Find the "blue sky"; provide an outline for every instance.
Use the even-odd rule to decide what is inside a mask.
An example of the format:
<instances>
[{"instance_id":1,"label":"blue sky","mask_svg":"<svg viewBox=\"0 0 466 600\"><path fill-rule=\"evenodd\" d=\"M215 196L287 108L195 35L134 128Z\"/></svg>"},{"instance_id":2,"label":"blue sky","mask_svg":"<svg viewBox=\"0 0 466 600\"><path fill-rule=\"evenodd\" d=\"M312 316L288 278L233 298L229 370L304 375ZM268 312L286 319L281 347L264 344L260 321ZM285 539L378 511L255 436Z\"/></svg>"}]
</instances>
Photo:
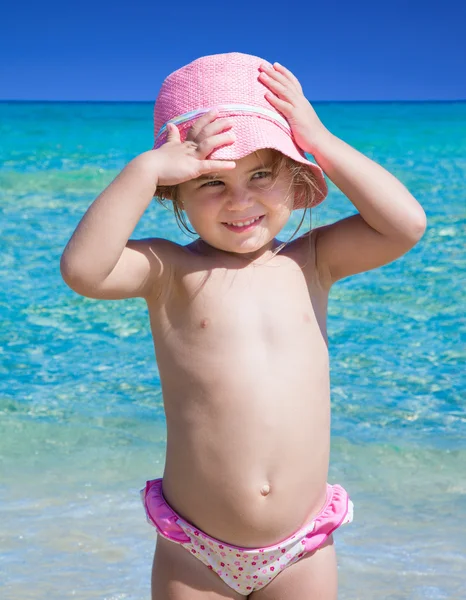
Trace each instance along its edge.
<instances>
[{"instance_id":1,"label":"blue sky","mask_svg":"<svg viewBox=\"0 0 466 600\"><path fill-rule=\"evenodd\" d=\"M262 2L222 0L202 2L180 0L88 1L20 1L4 5L0 21L0 100L74 100L153 101L165 75L202 55L233 51L250 53L284 64L298 76L309 100L466 100L466 3L462 0L445 0L441 2L410 0L361 0L328 0L320 2L297 0Z\"/></svg>"}]
</instances>

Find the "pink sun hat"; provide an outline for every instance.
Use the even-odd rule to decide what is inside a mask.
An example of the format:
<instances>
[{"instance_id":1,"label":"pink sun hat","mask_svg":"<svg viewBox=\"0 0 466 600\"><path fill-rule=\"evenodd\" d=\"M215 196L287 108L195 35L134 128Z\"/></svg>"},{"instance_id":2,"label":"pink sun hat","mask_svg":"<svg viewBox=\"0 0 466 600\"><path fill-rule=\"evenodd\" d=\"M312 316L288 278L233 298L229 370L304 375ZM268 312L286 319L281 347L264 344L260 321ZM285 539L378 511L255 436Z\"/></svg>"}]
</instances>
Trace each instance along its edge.
<instances>
[{"instance_id":1,"label":"pink sun hat","mask_svg":"<svg viewBox=\"0 0 466 600\"><path fill-rule=\"evenodd\" d=\"M232 130L236 136L236 140L233 144L218 148L208 156L213 159L236 160L262 149L275 149L298 162L307 165L315 177L317 188L312 207L316 206L324 200L327 194L327 187L323 173L319 166L309 161L302 150L294 142L290 126L285 118L265 99L265 94L268 90L259 79L260 65L268 62L258 57L240 53L228 53L201 57L172 73L164 80L154 106L154 131L155 137L154 150L167 141L167 122L176 124L180 132L181 141L184 141L191 126L197 118L215 107L219 112L219 117L227 117L235 121ZM310 207L298 195L295 199L294 209Z\"/></svg>"}]
</instances>

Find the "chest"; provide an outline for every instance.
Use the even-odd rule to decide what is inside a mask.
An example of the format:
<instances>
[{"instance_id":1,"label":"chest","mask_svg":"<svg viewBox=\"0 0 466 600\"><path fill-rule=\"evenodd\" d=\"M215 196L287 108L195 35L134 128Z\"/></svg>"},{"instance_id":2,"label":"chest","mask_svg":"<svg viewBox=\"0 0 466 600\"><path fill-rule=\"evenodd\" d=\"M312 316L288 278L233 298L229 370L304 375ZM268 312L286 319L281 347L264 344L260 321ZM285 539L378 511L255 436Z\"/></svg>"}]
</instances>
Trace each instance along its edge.
<instances>
[{"instance_id":1,"label":"chest","mask_svg":"<svg viewBox=\"0 0 466 600\"><path fill-rule=\"evenodd\" d=\"M277 265L254 267L236 270L219 268L201 271L187 271L178 278L176 291L172 300L166 308L167 327L178 332L184 331L188 336L201 334L206 342L211 335L216 340L228 338L231 344L244 339L260 340L267 344L286 344L289 339L308 338L313 335L326 336L326 302L319 289L307 280L302 270L292 261L282 262Z\"/></svg>"}]
</instances>

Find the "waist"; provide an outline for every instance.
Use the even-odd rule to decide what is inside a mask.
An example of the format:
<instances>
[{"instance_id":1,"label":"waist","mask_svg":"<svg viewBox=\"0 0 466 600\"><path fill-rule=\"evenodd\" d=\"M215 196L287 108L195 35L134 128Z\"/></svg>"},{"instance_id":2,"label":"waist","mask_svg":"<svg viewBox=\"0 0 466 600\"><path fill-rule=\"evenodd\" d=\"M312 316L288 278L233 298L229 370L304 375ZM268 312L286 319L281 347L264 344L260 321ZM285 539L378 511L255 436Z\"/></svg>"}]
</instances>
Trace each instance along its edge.
<instances>
[{"instance_id":1,"label":"waist","mask_svg":"<svg viewBox=\"0 0 466 600\"><path fill-rule=\"evenodd\" d=\"M185 397L165 395L167 426L167 444L164 486L168 502L187 520L218 539L229 539L232 544L250 546L265 544L281 537L300 526L310 513L319 509L324 500L327 481L330 439L330 410L328 393L293 390L293 394L265 394L258 390L253 394L236 396L225 391L211 395L191 392Z\"/></svg>"},{"instance_id":2,"label":"waist","mask_svg":"<svg viewBox=\"0 0 466 600\"><path fill-rule=\"evenodd\" d=\"M299 527L291 532L285 537L275 537L272 543L266 542L264 538L253 546L249 545L252 538L243 538L238 546L239 538L233 540L224 537L217 538L205 531L198 525L184 519L167 501L165 497L166 492L162 488L162 479L147 481L145 489L140 490L148 521L152 523L163 536L173 541L181 543L192 540L192 535L201 536L210 544L212 540L218 543L256 552L259 546L273 551L277 544L283 544L285 540L292 541L296 533L303 534L308 538L310 532L315 539L312 545L314 550L324 539L317 539L321 533L325 533L325 537L331 534L334 529L352 520L352 505L345 490L340 486L336 485L332 486L327 484L324 501L319 510L313 511ZM199 536L194 544L199 545ZM219 549L224 548L220 544Z\"/></svg>"},{"instance_id":3,"label":"waist","mask_svg":"<svg viewBox=\"0 0 466 600\"><path fill-rule=\"evenodd\" d=\"M214 538L227 540L233 545L254 547L273 544L276 540L285 538L288 533L297 529L320 510L325 501L328 470L328 453L323 453L318 463L305 455L291 463L285 461L277 465L269 464L230 462L222 469L214 468L209 470L207 465L198 465L194 459L179 463L172 460L167 452L167 461L163 479L164 494L167 501L179 515Z\"/></svg>"}]
</instances>

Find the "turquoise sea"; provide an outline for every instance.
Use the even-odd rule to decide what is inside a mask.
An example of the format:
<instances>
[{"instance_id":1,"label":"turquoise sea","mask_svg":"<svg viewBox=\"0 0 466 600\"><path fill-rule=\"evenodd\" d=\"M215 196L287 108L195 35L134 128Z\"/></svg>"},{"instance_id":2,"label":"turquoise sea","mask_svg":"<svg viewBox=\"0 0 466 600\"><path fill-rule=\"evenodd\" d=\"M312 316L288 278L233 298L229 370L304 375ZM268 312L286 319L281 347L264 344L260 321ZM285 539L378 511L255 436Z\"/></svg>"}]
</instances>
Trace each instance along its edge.
<instances>
[{"instance_id":1,"label":"turquoise sea","mask_svg":"<svg viewBox=\"0 0 466 600\"><path fill-rule=\"evenodd\" d=\"M134 156L149 149L152 143L152 103L0 103L0 597L4 600L57 599L147 600L155 531L146 524L137 491L147 479L162 474L165 446L165 425L159 378L143 299L101 302L76 296L61 280L59 269L60 254L83 213L98 194ZM465 347L466 103L452 103L316 103L316 110L329 129L389 169L412 191L427 212L428 228L422 241L404 257L380 269L344 280L333 287L328 308L333 415L331 481L346 486L355 504L355 521L337 533L341 600L466 599L466 472ZM190 241L177 228L171 212L152 203L132 237L165 236L180 242ZM332 186L328 200L312 212L312 225L320 225L354 213L351 203ZM292 231L298 215L283 236Z\"/></svg>"}]
</instances>

